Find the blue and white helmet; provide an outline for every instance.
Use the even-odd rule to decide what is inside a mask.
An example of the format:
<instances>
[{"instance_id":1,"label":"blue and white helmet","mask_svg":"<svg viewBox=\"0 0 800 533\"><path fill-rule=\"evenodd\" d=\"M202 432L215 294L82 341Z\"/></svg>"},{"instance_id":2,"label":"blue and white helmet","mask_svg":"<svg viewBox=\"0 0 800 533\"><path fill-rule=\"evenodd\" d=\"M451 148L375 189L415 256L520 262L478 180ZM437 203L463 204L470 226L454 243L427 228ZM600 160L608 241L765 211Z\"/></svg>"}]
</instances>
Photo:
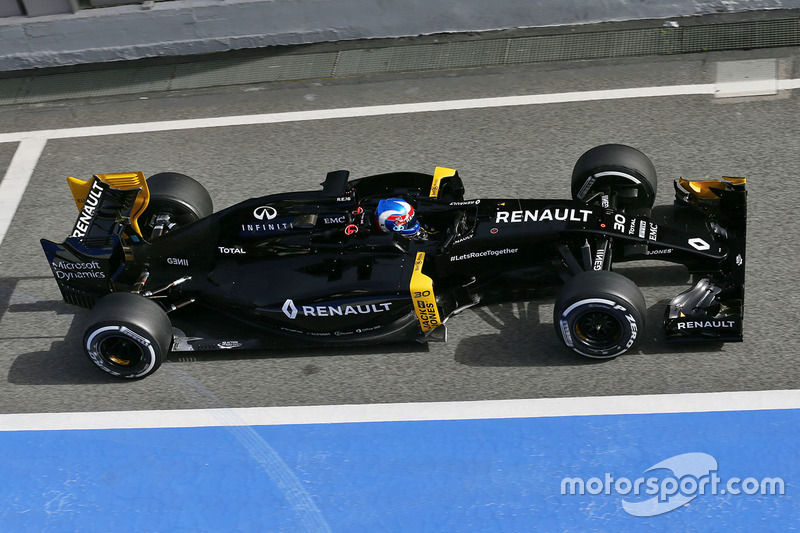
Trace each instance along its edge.
<instances>
[{"instance_id":1,"label":"blue and white helmet","mask_svg":"<svg viewBox=\"0 0 800 533\"><path fill-rule=\"evenodd\" d=\"M395 232L405 235L414 235L419 231L420 226L416 219L414 208L410 204L403 200L398 198L391 198L379 201L375 214L376 221L381 230L387 233Z\"/></svg>"}]
</instances>

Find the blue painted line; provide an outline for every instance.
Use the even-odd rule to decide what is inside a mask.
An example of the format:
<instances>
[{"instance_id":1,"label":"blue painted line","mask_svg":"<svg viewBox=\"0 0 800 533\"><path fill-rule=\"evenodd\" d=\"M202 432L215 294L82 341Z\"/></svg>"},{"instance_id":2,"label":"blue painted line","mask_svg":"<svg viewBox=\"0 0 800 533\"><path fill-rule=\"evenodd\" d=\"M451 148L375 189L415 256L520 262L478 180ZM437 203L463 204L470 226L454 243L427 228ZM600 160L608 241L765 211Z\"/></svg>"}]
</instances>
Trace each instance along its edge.
<instances>
[{"instance_id":1,"label":"blue painted line","mask_svg":"<svg viewBox=\"0 0 800 533\"><path fill-rule=\"evenodd\" d=\"M582 416L540 418L108 430L10 431L0 434L0 531L247 531L446 532L483 531L690 531L797 530L800 513L800 451L797 446L800 409L669 414ZM564 477L601 480L655 476L663 483L670 471L645 471L663 460L696 451L715 458L720 480L782 478L785 494L700 494L675 510L653 516L632 516L623 507L622 500L643 501L650 496L619 495L611 485L598 494L561 494Z\"/></svg>"}]
</instances>

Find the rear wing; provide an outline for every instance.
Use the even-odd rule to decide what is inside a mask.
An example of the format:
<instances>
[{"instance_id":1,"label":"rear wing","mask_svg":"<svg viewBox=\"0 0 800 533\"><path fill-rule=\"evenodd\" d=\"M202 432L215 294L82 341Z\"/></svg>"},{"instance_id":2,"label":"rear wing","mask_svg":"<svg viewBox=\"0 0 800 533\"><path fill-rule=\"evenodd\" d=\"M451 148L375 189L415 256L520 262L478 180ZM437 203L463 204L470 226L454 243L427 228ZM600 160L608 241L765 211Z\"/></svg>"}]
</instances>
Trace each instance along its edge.
<instances>
[{"instance_id":1,"label":"rear wing","mask_svg":"<svg viewBox=\"0 0 800 533\"><path fill-rule=\"evenodd\" d=\"M666 341L687 342L703 341L734 342L743 340L746 248L747 198L745 178L723 178L707 180L676 180L676 213L681 209L698 210L707 218L708 224L728 251L715 270L705 272L696 279L693 287L672 299L665 312Z\"/></svg>"},{"instance_id":2,"label":"rear wing","mask_svg":"<svg viewBox=\"0 0 800 533\"><path fill-rule=\"evenodd\" d=\"M66 178L79 212L78 218L70 235L72 237L83 237L100 236L123 232L125 224L129 224L133 231L141 237L141 233L138 223L138 218L147 208L149 201L149 191L145 177L142 172L97 174L90 180L82 180L72 177Z\"/></svg>"},{"instance_id":3,"label":"rear wing","mask_svg":"<svg viewBox=\"0 0 800 533\"><path fill-rule=\"evenodd\" d=\"M114 290L113 281L123 268L125 257L124 242L137 241L142 237L137 220L147 207L149 200L149 192L143 173L96 174L91 180L81 180L71 177L67 180L79 213L69 235L63 243L57 243L42 238L41 245L65 302L91 309L96 299Z\"/></svg>"}]
</instances>

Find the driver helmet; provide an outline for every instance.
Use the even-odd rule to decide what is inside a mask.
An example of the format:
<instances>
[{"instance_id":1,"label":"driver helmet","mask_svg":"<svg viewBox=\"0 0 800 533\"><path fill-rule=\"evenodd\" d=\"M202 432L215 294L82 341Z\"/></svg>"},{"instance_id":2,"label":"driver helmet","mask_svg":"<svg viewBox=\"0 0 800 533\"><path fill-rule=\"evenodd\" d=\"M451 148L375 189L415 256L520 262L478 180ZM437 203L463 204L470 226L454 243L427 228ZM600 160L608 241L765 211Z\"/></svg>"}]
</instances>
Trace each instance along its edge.
<instances>
[{"instance_id":1,"label":"driver helmet","mask_svg":"<svg viewBox=\"0 0 800 533\"><path fill-rule=\"evenodd\" d=\"M375 214L376 221L380 229L387 234L393 232L409 236L417 234L420 228L418 221L416 220L414 208L407 202L399 198L392 198L379 201Z\"/></svg>"}]
</instances>

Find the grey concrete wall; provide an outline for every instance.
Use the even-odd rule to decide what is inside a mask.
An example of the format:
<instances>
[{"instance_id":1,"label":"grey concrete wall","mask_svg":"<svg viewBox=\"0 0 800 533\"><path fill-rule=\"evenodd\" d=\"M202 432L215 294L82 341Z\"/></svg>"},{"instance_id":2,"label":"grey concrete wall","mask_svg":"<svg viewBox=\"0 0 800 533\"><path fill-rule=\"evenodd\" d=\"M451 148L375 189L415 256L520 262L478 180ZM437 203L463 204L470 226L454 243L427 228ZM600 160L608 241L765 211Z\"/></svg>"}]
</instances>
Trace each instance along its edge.
<instances>
[{"instance_id":1,"label":"grey concrete wall","mask_svg":"<svg viewBox=\"0 0 800 533\"><path fill-rule=\"evenodd\" d=\"M468 32L648 19L665 19L689 16L771 9L800 9L800 0L416 0L177 0L164 2L81 10L76 13L35 17L20 16L0 18L0 71L5 71L166 56L197 54L239 49L357 39L399 37L454 32Z\"/></svg>"}]
</instances>

